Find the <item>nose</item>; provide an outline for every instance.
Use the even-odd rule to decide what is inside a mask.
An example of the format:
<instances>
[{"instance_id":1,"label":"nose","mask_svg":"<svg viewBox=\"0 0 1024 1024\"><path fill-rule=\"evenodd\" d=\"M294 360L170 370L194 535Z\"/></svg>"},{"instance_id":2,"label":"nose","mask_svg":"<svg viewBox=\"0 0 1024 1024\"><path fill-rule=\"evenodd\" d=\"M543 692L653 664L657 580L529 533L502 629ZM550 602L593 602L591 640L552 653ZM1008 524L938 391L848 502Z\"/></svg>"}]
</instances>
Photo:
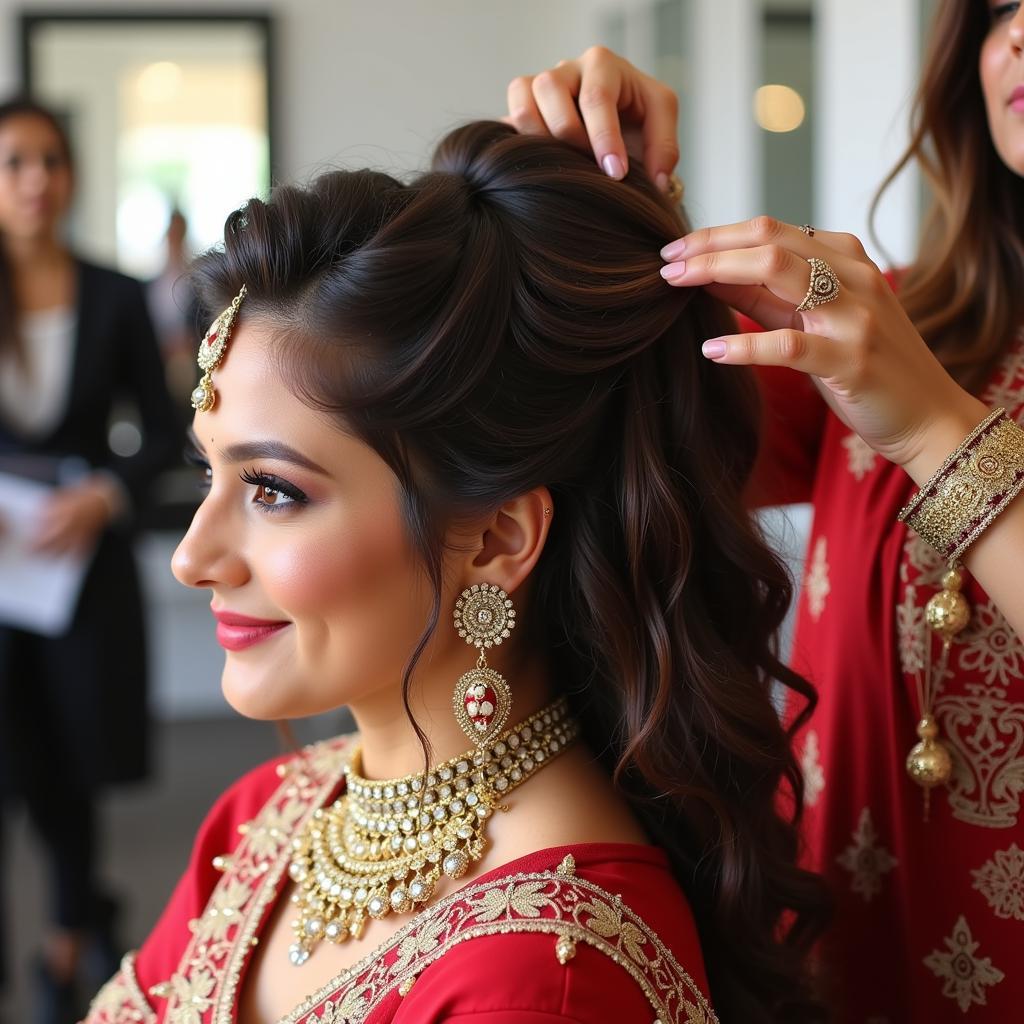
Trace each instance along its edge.
<instances>
[{"instance_id":1,"label":"nose","mask_svg":"<svg viewBox=\"0 0 1024 1024\"><path fill-rule=\"evenodd\" d=\"M196 512L189 528L173 555L171 565L173 574L180 583L193 588L240 587L249 580L249 570L238 544L233 542L227 514L208 497ZM235 530L234 536L237 541L238 534Z\"/></svg>"},{"instance_id":2,"label":"nose","mask_svg":"<svg viewBox=\"0 0 1024 1024\"><path fill-rule=\"evenodd\" d=\"M1009 28L1009 37L1011 45L1017 53L1024 51L1024 6L1020 6L1011 21Z\"/></svg>"}]
</instances>

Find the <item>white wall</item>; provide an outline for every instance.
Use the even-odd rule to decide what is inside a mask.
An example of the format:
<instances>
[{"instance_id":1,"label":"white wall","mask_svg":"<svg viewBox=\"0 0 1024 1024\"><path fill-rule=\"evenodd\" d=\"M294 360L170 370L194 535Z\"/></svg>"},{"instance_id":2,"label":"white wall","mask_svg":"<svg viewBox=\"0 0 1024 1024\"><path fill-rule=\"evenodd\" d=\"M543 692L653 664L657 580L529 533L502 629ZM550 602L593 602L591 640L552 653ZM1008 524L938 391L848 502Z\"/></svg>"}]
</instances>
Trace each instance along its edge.
<instances>
[{"instance_id":1,"label":"white wall","mask_svg":"<svg viewBox=\"0 0 1024 1024\"><path fill-rule=\"evenodd\" d=\"M909 101L916 83L919 63L920 0L816 0L815 11L818 111L816 145L817 208L814 222L823 228L850 231L860 236L876 261L889 262L868 237L868 208L874 192L895 163L908 138ZM898 265L911 260L917 239L919 178L912 170L896 181L887 193L876 220L878 237L888 256Z\"/></svg>"}]
</instances>

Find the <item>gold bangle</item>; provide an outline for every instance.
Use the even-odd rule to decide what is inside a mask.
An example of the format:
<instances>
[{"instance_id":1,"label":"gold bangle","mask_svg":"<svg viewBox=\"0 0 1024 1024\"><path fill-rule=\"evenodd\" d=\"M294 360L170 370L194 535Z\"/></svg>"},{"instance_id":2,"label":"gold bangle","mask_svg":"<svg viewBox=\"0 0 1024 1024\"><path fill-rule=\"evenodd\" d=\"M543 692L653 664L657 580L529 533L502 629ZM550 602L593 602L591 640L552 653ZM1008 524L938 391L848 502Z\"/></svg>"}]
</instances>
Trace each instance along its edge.
<instances>
[{"instance_id":1,"label":"gold bangle","mask_svg":"<svg viewBox=\"0 0 1024 1024\"><path fill-rule=\"evenodd\" d=\"M898 519L908 524L951 565L956 565L966 550L1005 509L1024 488L1024 432L1001 408L992 412L973 430L899 514Z\"/></svg>"}]
</instances>

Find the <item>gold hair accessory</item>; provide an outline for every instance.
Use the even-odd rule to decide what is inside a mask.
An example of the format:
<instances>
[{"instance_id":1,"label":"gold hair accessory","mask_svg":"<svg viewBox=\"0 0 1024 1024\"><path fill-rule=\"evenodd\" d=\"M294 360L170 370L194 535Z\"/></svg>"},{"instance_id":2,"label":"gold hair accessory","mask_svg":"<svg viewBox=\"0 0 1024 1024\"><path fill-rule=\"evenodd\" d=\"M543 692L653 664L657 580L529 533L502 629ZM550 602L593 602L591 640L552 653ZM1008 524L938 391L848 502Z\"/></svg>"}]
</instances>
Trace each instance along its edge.
<instances>
[{"instance_id":1,"label":"gold hair accessory","mask_svg":"<svg viewBox=\"0 0 1024 1024\"><path fill-rule=\"evenodd\" d=\"M373 781L360 777L360 752L356 747L344 769L346 785L343 795L330 807L318 810L294 843L289 875L297 886L293 901L299 908L288 958L300 967L323 939L337 943L360 937L367 919L424 909L442 875L459 879L486 851L486 823L503 798L577 740L579 724L569 716L566 698L560 698L478 750L471 750L428 771L393 780Z\"/></svg>"},{"instance_id":2,"label":"gold hair accessory","mask_svg":"<svg viewBox=\"0 0 1024 1024\"><path fill-rule=\"evenodd\" d=\"M197 357L198 365L204 372L200 382L191 394L191 403L194 410L205 412L210 411L215 405L216 397L211 374L223 359L233 326L237 317L240 305L247 292L244 284L228 308L221 312L209 328L200 345Z\"/></svg>"},{"instance_id":3,"label":"gold hair accessory","mask_svg":"<svg viewBox=\"0 0 1024 1024\"><path fill-rule=\"evenodd\" d=\"M1024 431L1000 408L992 412L973 430L899 514L898 519L908 524L951 565L956 565L970 546L1024 488Z\"/></svg>"},{"instance_id":4,"label":"gold hair accessory","mask_svg":"<svg viewBox=\"0 0 1024 1024\"><path fill-rule=\"evenodd\" d=\"M800 304L796 308L796 312L804 312L833 301L838 297L840 290L840 284L837 276L831 267L826 261L812 257L807 260L811 269L811 277L807 292Z\"/></svg>"},{"instance_id":5,"label":"gold hair accessory","mask_svg":"<svg viewBox=\"0 0 1024 1024\"><path fill-rule=\"evenodd\" d=\"M453 697L453 711L460 727L470 740L482 747L489 743L501 730L508 718L512 703L509 685L502 675L487 665L486 650L503 642L515 626L516 613L507 593L497 585L484 583L473 585L462 592L454 611L455 628L468 645L477 647L480 653L476 666L459 678Z\"/></svg>"}]
</instances>

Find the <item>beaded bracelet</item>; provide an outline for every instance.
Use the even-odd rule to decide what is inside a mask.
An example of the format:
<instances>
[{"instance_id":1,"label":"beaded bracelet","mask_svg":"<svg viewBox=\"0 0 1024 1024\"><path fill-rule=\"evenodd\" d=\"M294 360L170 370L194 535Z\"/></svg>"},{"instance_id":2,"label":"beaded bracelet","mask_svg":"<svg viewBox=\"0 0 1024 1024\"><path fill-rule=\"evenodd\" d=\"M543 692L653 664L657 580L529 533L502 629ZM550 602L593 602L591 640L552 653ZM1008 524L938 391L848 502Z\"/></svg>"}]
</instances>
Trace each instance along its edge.
<instances>
[{"instance_id":1,"label":"beaded bracelet","mask_svg":"<svg viewBox=\"0 0 1024 1024\"><path fill-rule=\"evenodd\" d=\"M1000 408L989 414L958 447L898 515L899 521L905 522L933 547L950 566L956 565L966 550L1024 488L1024 431Z\"/></svg>"}]
</instances>

